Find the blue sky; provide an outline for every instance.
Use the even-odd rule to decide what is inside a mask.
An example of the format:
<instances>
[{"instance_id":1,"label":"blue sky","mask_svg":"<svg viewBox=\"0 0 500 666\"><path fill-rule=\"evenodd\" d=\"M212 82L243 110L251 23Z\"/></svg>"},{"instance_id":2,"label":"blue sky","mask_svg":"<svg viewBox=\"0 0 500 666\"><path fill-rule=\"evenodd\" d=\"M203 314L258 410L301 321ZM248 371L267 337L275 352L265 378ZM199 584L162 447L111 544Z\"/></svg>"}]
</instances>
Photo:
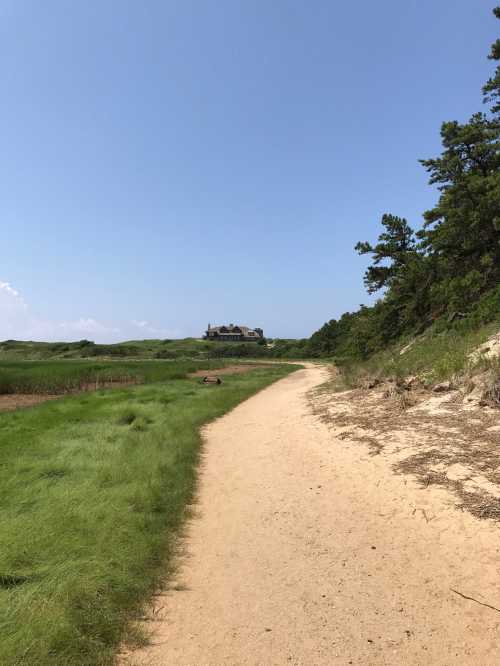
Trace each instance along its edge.
<instances>
[{"instance_id":1,"label":"blue sky","mask_svg":"<svg viewBox=\"0 0 500 666\"><path fill-rule=\"evenodd\" d=\"M490 0L361 0L356 3L331 0L177 0L88 0L0 0L0 146L0 338L116 340L149 337L181 337L201 334L208 323L236 322L263 327L268 336L306 337L327 320L368 301L361 278L367 262L352 250L357 240L375 240L384 211L404 216L419 227L422 213L437 198L417 160L440 153L439 128L442 120L463 120L482 106L480 88L493 69L486 55L498 32Z\"/></svg>"}]
</instances>

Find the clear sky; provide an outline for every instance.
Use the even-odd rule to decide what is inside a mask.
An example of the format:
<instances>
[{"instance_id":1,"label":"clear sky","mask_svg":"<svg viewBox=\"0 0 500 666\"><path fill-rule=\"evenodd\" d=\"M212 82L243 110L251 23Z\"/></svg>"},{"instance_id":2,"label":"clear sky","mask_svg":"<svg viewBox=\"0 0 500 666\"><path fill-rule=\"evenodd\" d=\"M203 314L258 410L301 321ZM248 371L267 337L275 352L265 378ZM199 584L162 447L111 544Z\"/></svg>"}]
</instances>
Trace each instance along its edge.
<instances>
[{"instance_id":1,"label":"clear sky","mask_svg":"<svg viewBox=\"0 0 500 666\"><path fill-rule=\"evenodd\" d=\"M261 327L271 337L306 337L327 320L368 301L361 278L367 262L352 250L357 240L375 240L384 211L404 216L416 227L436 197L418 160L440 153L439 127L443 120L463 120L482 107L480 88L494 68L486 57L498 31L491 0L210 0L0 0L0 226L0 338L116 340L149 337L181 337L201 334L208 323L236 322Z\"/></svg>"}]
</instances>

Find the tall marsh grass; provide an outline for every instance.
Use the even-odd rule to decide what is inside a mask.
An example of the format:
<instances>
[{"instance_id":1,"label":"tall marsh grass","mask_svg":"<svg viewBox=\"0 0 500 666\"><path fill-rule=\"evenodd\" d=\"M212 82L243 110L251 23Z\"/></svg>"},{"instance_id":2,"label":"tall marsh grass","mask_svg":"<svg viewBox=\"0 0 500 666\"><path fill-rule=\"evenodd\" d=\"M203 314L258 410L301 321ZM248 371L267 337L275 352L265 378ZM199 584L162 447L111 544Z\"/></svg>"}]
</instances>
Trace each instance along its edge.
<instances>
[{"instance_id":1,"label":"tall marsh grass","mask_svg":"<svg viewBox=\"0 0 500 666\"><path fill-rule=\"evenodd\" d=\"M118 361L98 362L82 360L46 360L44 361L0 361L0 394L13 393L25 393L62 394L82 390L86 388L97 388L108 383L143 383L181 378L199 369L210 369L223 366L225 362L204 360L200 361Z\"/></svg>"},{"instance_id":2,"label":"tall marsh grass","mask_svg":"<svg viewBox=\"0 0 500 666\"><path fill-rule=\"evenodd\" d=\"M126 636L130 620L138 613L168 568L169 559L174 552L175 536L185 516L186 505L192 500L200 447L199 428L208 421L220 416L251 394L295 369L291 366L274 366L228 377L221 386L204 387L195 379L184 379L70 396L28 410L0 414L0 664L7 666L89 666L113 664L116 647ZM168 371L166 367L149 373L156 378ZM51 388L67 376L61 371Z\"/></svg>"}]
</instances>

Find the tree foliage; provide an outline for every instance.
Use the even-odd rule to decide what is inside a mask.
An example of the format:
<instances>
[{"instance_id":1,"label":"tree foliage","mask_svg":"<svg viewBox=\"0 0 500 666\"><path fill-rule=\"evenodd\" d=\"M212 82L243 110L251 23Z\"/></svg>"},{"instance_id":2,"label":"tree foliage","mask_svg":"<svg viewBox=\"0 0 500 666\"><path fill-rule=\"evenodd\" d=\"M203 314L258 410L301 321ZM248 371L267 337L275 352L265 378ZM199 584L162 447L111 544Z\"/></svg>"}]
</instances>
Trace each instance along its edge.
<instances>
[{"instance_id":1,"label":"tree foliage","mask_svg":"<svg viewBox=\"0 0 500 666\"><path fill-rule=\"evenodd\" d=\"M497 294L500 283L500 64L483 88L484 102L490 106L489 111L475 113L467 122L447 121L441 127L442 151L438 157L420 160L429 175L429 184L438 187L439 197L435 207L424 212L422 227L415 233L404 218L388 213L381 217L382 230L376 243L360 242L355 247L358 253L370 255L372 260L363 278L369 294L381 291L381 298L371 307L361 306L357 312L344 314L339 320L330 320L309 339L308 348L312 355L327 355L367 357L404 333L419 333L440 317L449 316L458 311L472 315L478 302L484 302L490 292ZM490 59L500 62L500 38L491 46ZM493 14L500 19L500 7L496 7ZM487 302L499 303L497 296Z\"/></svg>"},{"instance_id":2,"label":"tree foliage","mask_svg":"<svg viewBox=\"0 0 500 666\"><path fill-rule=\"evenodd\" d=\"M395 287L400 280L416 251L414 232L405 219L389 214L384 214L382 218L381 223L386 230L379 237L378 242L374 247L368 242L358 242L355 248L359 254L373 254L373 263L368 269L365 275L364 282L370 294L384 287ZM385 260L390 263L382 264Z\"/></svg>"}]
</instances>

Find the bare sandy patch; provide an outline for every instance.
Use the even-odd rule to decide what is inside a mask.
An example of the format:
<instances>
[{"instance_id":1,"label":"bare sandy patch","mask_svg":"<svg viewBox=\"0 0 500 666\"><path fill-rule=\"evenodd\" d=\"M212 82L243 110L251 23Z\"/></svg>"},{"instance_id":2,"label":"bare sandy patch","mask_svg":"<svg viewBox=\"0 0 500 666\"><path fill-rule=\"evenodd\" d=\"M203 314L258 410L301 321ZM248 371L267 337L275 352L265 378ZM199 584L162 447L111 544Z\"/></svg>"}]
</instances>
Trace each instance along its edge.
<instances>
[{"instance_id":1,"label":"bare sandy patch","mask_svg":"<svg viewBox=\"0 0 500 666\"><path fill-rule=\"evenodd\" d=\"M30 407L46 401L56 399L61 397L60 395L28 394L0 394L0 412L11 411L22 408Z\"/></svg>"},{"instance_id":2,"label":"bare sandy patch","mask_svg":"<svg viewBox=\"0 0 500 666\"><path fill-rule=\"evenodd\" d=\"M439 440L417 415L409 430L392 437L399 424L393 419L380 438L385 406L373 398L349 393L325 396L316 414L311 411L310 391L328 378L323 368L308 366L261 392L206 428L198 501L193 519L189 522L176 578L156 597L142 626L152 633L150 646L120 655L119 664L198 666L272 665L325 666L333 664L410 665L478 664L491 666L499 664L500 590L498 577L499 535L495 522L478 520L468 511L456 511L453 490L444 484L422 482L417 475L395 474L389 449L404 460L416 455L413 440L420 431L437 452L433 463L445 469L439 455Z\"/></svg>"},{"instance_id":3,"label":"bare sandy patch","mask_svg":"<svg viewBox=\"0 0 500 666\"><path fill-rule=\"evenodd\" d=\"M383 454L388 464L397 472L411 475L423 486L437 485L450 491L458 507L469 511L477 517L500 520L500 409L464 404L458 389L435 395L427 391L419 391L413 399L410 394L408 406L402 409L400 404L392 399L384 385L370 391L360 389L335 393L330 390L320 390L313 403L316 412L337 436L340 431L343 438L355 443L367 444L371 453Z\"/></svg>"},{"instance_id":4,"label":"bare sandy patch","mask_svg":"<svg viewBox=\"0 0 500 666\"><path fill-rule=\"evenodd\" d=\"M214 376L246 373L256 369L268 367L268 364L260 363L262 364L252 363L254 364L247 363L249 364L230 365L219 369L211 370L199 370L189 374L188 377L197 377Z\"/></svg>"}]
</instances>

